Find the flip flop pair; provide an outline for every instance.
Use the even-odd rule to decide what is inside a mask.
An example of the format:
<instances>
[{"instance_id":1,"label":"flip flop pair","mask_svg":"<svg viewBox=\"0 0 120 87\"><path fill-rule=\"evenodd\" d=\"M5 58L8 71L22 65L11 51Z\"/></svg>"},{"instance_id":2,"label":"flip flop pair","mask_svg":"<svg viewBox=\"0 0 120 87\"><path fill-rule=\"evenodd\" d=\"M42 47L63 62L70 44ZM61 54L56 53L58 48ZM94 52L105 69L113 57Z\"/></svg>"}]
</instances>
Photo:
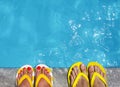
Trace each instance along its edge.
<instances>
[{"instance_id":1,"label":"flip flop pair","mask_svg":"<svg viewBox=\"0 0 120 87\"><path fill-rule=\"evenodd\" d=\"M106 87L108 87L107 80L106 82L105 78L102 77L99 73L95 72L94 72L90 83L91 87L93 87L95 80L96 76L97 77L104 83ZM81 72L77 75L77 76L73 83L72 87L76 87L77 83L78 83L81 76L85 78L88 83L89 83L89 81L88 77L85 73ZM82 66L80 65L84 63L80 62L76 62L78 63L74 63L69 69L68 74L68 86L71 87L70 84L70 77L72 70L75 66L79 67ZM102 72L106 75L106 72L103 66L100 64L96 62L90 62L87 67L87 72L90 66L95 66L99 67Z\"/></svg>"},{"instance_id":2,"label":"flip flop pair","mask_svg":"<svg viewBox=\"0 0 120 87\"><path fill-rule=\"evenodd\" d=\"M33 67L29 65L25 65L23 66L19 69L18 70L16 76L16 85L18 86L26 79L27 79L30 85L30 87L33 87L34 85L34 79L35 73L33 68L31 68ZM35 70L39 69L39 70L43 68L45 68L45 69L49 74L51 76L51 80L44 74L39 74L36 79L35 83L35 87L37 87L40 80L43 79L50 85L50 87L54 86L53 85L53 78L52 80L53 76L52 73L52 69L48 67L49 66L42 64L40 64L36 66ZM25 74L19 79L18 80L18 76L20 73L21 72L25 69L27 69L27 71L32 70L32 78L29 78L31 77L27 74Z\"/></svg>"}]
</instances>

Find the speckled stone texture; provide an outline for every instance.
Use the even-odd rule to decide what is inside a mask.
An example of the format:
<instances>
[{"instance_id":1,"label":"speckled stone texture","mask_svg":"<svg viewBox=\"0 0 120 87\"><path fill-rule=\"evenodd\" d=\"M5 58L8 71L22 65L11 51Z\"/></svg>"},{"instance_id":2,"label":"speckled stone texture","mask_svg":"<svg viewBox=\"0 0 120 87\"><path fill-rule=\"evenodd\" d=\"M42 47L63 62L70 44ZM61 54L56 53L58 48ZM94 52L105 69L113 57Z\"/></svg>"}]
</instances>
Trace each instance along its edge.
<instances>
[{"instance_id":1,"label":"speckled stone texture","mask_svg":"<svg viewBox=\"0 0 120 87\"><path fill-rule=\"evenodd\" d=\"M15 77L17 69L15 67L14 69L8 68L0 68L0 87L16 87L15 84ZM53 71L54 80L54 84L53 87L68 87L67 80L67 72L68 70L67 69L59 68L54 68ZM109 87L120 87L120 68L108 68L107 71L108 81Z\"/></svg>"}]
</instances>

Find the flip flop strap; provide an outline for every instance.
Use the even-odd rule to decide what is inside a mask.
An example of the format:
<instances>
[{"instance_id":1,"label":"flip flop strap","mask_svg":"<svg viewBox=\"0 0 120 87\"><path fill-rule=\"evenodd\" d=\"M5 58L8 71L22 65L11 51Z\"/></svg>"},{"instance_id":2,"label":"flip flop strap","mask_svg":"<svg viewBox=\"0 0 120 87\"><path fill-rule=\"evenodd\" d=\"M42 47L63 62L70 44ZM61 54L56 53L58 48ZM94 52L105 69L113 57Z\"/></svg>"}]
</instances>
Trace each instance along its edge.
<instances>
[{"instance_id":1,"label":"flip flop strap","mask_svg":"<svg viewBox=\"0 0 120 87\"><path fill-rule=\"evenodd\" d=\"M26 74L22 76L18 82L18 86L20 86L20 85L23 81L23 80L27 79L30 85L30 87L33 87L31 78L29 78L31 77Z\"/></svg>"},{"instance_id":2,"label":"flip flop strap","mask_svg":"<svg viewBox=\"0 0 120 87\"><path fill-rule=\"evenodd\" d=\"M80 79L80 77L84 77L87 81L89 84L89 80L86 74L80 72L77 76L74 82L73 83L72 87L76 87L76 86L78 83Z\"/></svg>"},{"instance_id":3,"label":"flip flop strap","mask_svg":"<svg viewBox=\"0 0 120 87\"><path fill-rule=\"evenodd\" d=\"M94 82L97 76L103 83L104 83L106 87L108 87L106 80L98 73L96 72L94 72L91 80L91 87L93 87L94 83Z\"/></svg>"},{"instance_id":4,"label":"flip flop strap","mask_svg":"<svg viewBox=\"0 0 120 87\"><path fill-rule=\"evenodd\" d=\"M37 78L35 85L35 87L37 87L37 86L39 82L42 78L51 86L49 87L52 87L52 84L46 75L42 74L40 74Z\"/></svg>"}]
</instances>

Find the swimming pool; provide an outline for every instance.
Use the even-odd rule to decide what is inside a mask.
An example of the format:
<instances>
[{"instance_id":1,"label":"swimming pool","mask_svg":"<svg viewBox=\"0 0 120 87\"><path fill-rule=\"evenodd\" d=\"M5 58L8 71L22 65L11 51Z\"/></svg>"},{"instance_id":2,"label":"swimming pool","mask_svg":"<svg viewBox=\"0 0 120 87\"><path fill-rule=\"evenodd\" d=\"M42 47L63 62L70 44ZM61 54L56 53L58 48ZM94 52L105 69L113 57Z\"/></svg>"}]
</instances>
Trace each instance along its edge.
<instances>
[{"instance_id":1,"label":"swimming pool","mask_svg":"<svg viewBox=\"0 0 120 87\"><path fill-rule=\"evenodd\" d=\"M0 67L19 67L25 64L31 64L33 67L39 63L44 63L52 67L69 67L73 63L77 61L81 61L86 64L91 61L97 61L101 63L106 67L120 67L120 0L83 0L57 0L59 1L53 0L0 0Z\"/></svg>"}]
</instances>

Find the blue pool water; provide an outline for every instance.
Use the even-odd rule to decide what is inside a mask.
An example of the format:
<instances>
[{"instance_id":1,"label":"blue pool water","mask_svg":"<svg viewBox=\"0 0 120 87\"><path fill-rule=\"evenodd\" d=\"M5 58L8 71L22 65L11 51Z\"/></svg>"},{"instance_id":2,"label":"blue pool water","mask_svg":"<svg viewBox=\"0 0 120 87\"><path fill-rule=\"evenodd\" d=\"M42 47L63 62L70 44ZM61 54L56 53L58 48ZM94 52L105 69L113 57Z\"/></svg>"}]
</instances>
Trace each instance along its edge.
<instances>
[{"instance_id":1,"label":"blue pool water","mask_svg":"<svg viewBox=\"0 0 120 87\"><path fill-rule=\"evenodd\" d=\"M91 61L97 61L106 67L120 67L120 0L0 0L0 67L19 67L25 64L31 64L33 67L39 63L44 63L52 67L69 67L73 63L77 61L81 61L86 64Z\"/></svg>"}]
</instances>

